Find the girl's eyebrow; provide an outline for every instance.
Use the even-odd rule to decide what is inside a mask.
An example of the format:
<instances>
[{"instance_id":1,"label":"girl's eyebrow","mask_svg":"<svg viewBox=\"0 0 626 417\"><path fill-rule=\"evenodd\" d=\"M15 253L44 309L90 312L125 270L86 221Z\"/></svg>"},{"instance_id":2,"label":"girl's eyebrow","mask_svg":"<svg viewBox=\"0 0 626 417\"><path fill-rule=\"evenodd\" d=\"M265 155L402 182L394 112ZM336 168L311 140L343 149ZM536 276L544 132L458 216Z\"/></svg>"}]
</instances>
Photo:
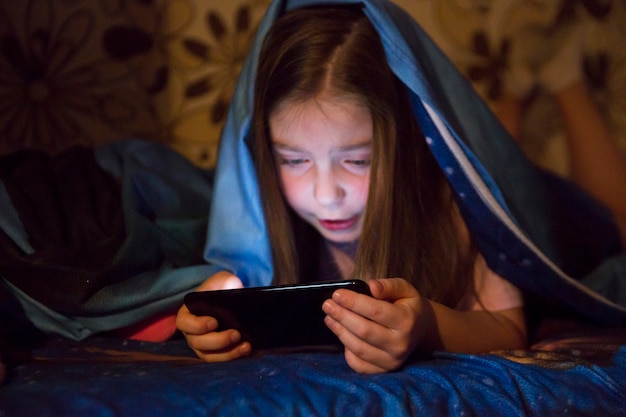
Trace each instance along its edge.
<instances>
[{"instance_id":1,"label":"girl's eyebrow","mask_svg":"<svg viewBox=\"0 0 626 417\"><path fill-rule=\"evenodd\" d=\"M336 148L337 151L347 151L358 150L366 148L372 148L372 140L366 140L366 141L350 145L342 146ZM273 141L272 146L276 149L287 151L301 152L302 150L301 148L283 143L279 141Z\"/></svg>"},{"instance_id":2,"label":"girl's eyebrow","mask_svg":"<svg viewBox=\"0 0 626 417\"><path fill-rule=\"evenodd\" d=\"M301 149L295 146L290 145L282 143L277 141L273 141L272 144L273 148L288 151L300 152L302 150Z\"/></svg>"},{"instance_id":3,"label":"girl's eyebrow","mask_svg":"<svg viewBox=\"0 0 626 417\"><path fill-rule=\"evenodd\" d=\"M341 151L345 151L358 150L366 148L371 148L372 146L372 140L370 139L368 140L363 142L345 146L338 147L337 150Z\"/></svg>"}]
</instances>

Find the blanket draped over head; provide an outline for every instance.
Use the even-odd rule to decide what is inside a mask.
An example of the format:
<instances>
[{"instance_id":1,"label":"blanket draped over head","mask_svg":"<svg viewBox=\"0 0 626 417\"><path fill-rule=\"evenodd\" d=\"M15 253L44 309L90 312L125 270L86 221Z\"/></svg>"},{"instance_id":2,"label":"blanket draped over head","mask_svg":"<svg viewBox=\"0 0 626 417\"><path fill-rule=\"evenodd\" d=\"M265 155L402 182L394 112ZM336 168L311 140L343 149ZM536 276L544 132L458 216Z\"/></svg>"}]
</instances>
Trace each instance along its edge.
<instances>
[{"instance_id":1,"label":"blanket draped over head","mask_svg":"<svg viewBox=\"0 0 626 417\"><path fill-rule=\"evenodd\" d=\"M217 270L226 269L238 275L246 286L270 285L273 274L271 254L250 147L254 76L262 41L275 19L287 10L319 4L360 4L381 37L389 65L408 90L412 108L432 152L447 177L474 241L492 269L527 293L542 297L595 320L614 325L626 325L626 261L608 211L577 189L532 165L463 77L408 14L385 0L280 0L272 3L259 27L258 35L240 75L222 137L214 179L163 147L143 141L128 141L95 149L93 162L119 181L118 197L114 183L87 166L85 157L73 168L61 161L63 175L52 174L46 184L61 190L65 180L70 187L52 207L59 213L47 213L36 198L38 186L24 190L30 175L21 175L13 155L0 166L0 258L0 300L8 294L19 302L22 312L40 329L78 339L100 332L127 326L180 305L184 295ZM72 186L77 181L97 183L101 194L88 192L90 183ZM101 213L99 203L121 212L120 216ZM14 303L2 303L1 316L10 308ZM91 242L86 231L94 231L94 217L97 230ZM94 201L84 207L85 193ZM67 169L81 169L81 174L72 175ZM50 221L59 221L58 228L48 227ZM49 172L59 173L54 163ZM46 198L57 194L44 192Z\"/></svg>"},{"instance_id":2,"label":"blanket draped over head","mask_svg":"<svg viewBox=\"0 0 626 417\"><path fill-rule=\"evenodd\" d=\"M525 291L546 297L591 317L615 323L626 323L626 264L615 229L606 210L577 189L540 170L531 164L469 84L409 15L390 2L373 0L316 1L312 0L285 0L272 3L260 27L256 41L241 74L222 138L205 258L239 275L247 286L268 285L272 278L272 262L254 168L249 149L250 124L253 105L253 87L258 56L264 36L279 15L287 10L319 4L361 4L381 37L389 65L409 91L414 113L436 159L448 178L469 229L479 249L492 269Z\"/></svg>"}]
</instances>

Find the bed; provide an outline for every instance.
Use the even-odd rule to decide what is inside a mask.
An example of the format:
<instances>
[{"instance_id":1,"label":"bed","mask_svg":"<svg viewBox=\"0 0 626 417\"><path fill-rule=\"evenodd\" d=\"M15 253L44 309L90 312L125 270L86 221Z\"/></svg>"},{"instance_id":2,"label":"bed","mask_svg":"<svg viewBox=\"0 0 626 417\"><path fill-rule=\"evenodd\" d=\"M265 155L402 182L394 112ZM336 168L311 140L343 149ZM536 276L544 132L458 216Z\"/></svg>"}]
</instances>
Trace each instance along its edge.
<instances>
[{"instance_id":1,"label":"bed","mask_svg":"<svg viewBox=\"0 0 626 417\"><path fill-rule=\"evenodd\" d=\"M79 342L54 337L31 351L12 372L9 383L0 389L0 415L5 416L156 416L276 416L280 415L321 416L398 416L402 415L481 416L569 415L574 416L622 416L626 411L626 333L623 329L562 334L536 344L527 351L504 351L481 355L470 355L436 352L431 357L416 361L393 373L377 375L360 375L348 368L340 352L260 353L253 357L230 363L207 364L199 361L180 338L160 344L99 337Z\"/></svg>"}]
</instances>

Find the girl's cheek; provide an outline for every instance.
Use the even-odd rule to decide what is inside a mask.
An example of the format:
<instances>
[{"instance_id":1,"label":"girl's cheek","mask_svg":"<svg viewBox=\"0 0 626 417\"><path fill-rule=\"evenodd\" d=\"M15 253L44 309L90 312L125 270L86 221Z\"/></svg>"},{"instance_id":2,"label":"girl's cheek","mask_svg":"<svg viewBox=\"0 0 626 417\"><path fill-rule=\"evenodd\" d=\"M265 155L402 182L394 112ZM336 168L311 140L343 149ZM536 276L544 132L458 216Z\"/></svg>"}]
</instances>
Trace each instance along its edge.
<instances>
[{"instance_id":1,"label":"girl's cheek","mask_svg":"<svg viewBox=\"0 0 626 417\"><path fill-rule=\"evenodd\" d=\"M369 175L365 178L364 178L359 187L359 193L360 195L362 200L366 201L368 197L369 191Z\"/></svg>"},{"instance_id":2,"label":"girl's cheek","mask_svg":"<svg viewBox=\"0 0 626 417\"><path fill-rule=\"evenodd\" d=\"M301 199L301 194L303 193L304 187L301 181L287 176L283 178L281 182L284 195L286 199L290 206L296 207Z\"/></svg>"}]
</instances>

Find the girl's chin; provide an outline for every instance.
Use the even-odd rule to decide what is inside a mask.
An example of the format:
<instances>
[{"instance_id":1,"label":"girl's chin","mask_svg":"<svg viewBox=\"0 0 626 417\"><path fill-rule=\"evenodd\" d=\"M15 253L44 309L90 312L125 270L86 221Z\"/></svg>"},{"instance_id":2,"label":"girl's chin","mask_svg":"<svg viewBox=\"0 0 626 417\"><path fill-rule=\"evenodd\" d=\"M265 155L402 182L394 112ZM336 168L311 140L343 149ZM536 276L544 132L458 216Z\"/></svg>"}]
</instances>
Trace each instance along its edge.
<instances>
[{"instance_id":1,"label":"girl's chin","mask_svg":"<svg viewBox=\"0 0 626 417\"><path fill-rule=\"evenodd\" d=\"M328 246L335 248L347 254L349 254L353 257L355 257L359 242L357 238L356 240L344 241L339 241L341 242L326 240Z\"/></svg>"},{"instance_id":2,"label":"girl's chin","mask_svg":"<svg viewBox=\"0 0 626 417\"><path fill-rule=\"evenodd\" d=\"M329 243L342 246L345 245L351 245L356 243L359 239L360 235L360 231L353 231L350 233L331 233L325 230L324 231L320 231L322 235Z\"/></svg>"}]
</instances>

